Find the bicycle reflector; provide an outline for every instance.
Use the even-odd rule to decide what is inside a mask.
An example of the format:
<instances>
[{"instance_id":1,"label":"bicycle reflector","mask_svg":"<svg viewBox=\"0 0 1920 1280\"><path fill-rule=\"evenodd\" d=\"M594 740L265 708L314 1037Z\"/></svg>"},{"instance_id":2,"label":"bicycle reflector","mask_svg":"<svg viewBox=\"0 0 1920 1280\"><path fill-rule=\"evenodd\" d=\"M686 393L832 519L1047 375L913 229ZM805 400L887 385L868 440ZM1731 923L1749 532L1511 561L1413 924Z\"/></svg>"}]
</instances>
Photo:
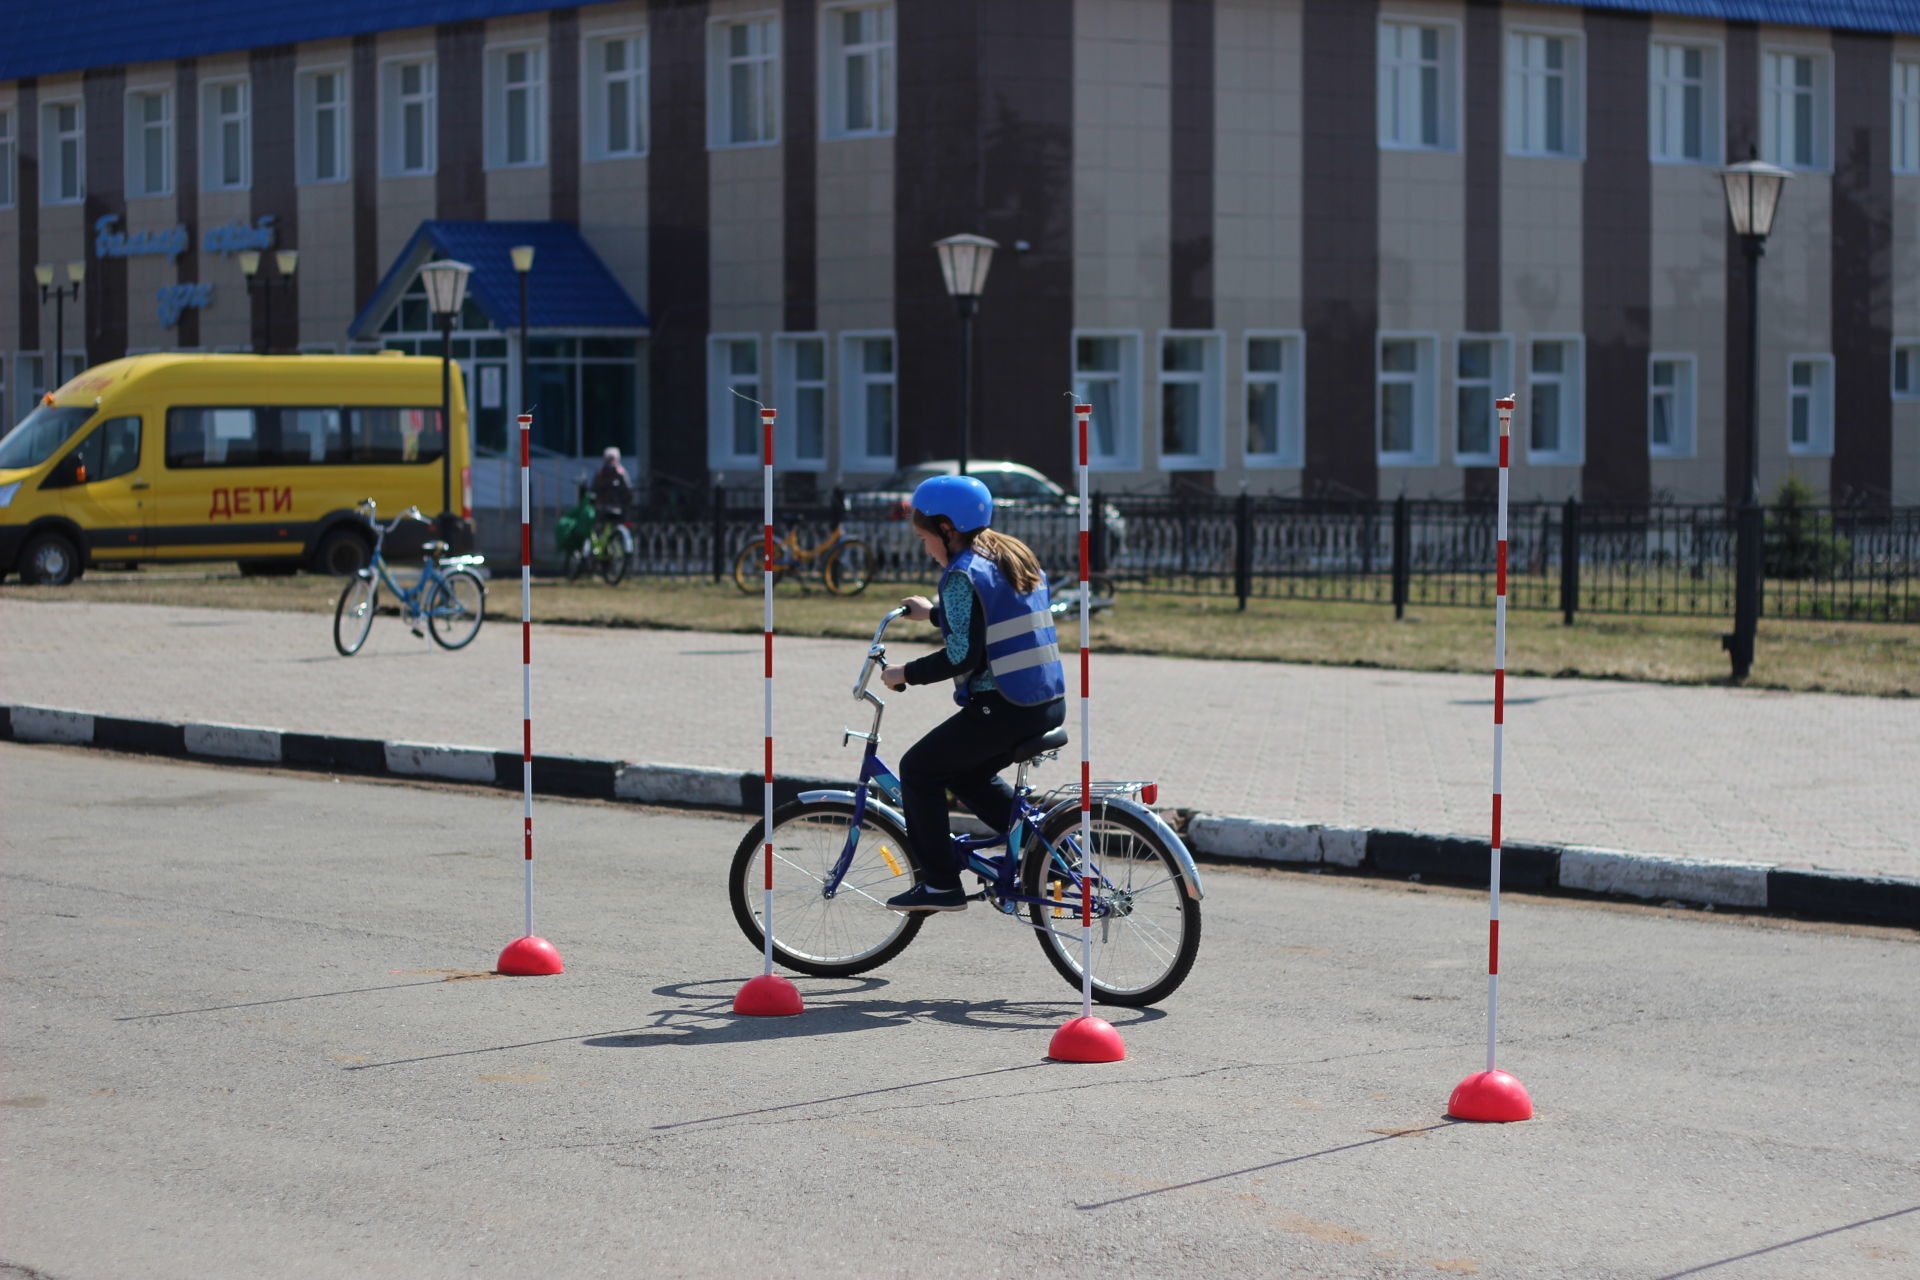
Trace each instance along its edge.
<instances>
[{"instance_id":1,"label":"bicycle reflector","mask_svg":"<svg viewBox=\"0 0 1920 1280\"><path fill-rule=\"evenodd\" d=\"M1140 794L1143 805L1151 806L1157 803L1158 791L1157 782L1147 782L1141 787Z\"/></svg>"}]
</instances>

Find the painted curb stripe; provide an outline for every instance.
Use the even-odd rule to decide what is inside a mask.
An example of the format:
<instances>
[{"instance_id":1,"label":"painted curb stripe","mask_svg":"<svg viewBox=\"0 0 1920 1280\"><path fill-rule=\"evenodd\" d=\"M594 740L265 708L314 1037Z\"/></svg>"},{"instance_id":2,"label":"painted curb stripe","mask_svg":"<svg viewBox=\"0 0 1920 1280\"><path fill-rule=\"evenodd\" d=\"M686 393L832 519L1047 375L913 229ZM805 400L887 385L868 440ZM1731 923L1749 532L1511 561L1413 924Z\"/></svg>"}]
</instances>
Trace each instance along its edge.
<instances>
[{"instance_id":1,"label":"painted curb stripe","mask_svg":"<svg viewBox=\"0 0 1920 1280\"><path fill-rule=\"evenodd\" d=\"M1920 926L1920 880L1777 868L1768 871L1767 886L1768 907L1776 910L1800 912L1825 918L1842 918L1908 926Z\"/></svg>"},{"instance_id":2,"label":"painted curb stripe","mask_svg":"<svg viewBox=\"0 0 1920 1280\"><path fill-rule=\"evenodd\" d=\"M280 734L275 730L211 724L188 724L183 727L183 746L188 754L247 760L266 763L280 763L282 756Z\"/></svg>"},{"instance_id":3,"label":"painted curb stripe","mask_svg":"<svg viewBox=\"0 0 1920 1280\"><path fill-rule=\"evenodd\" d=\"M1769 901L1766 865L1628 853L1623 851L1568 847L1559 853L1559 883L1564 888L1653 899L1675 899L1729 906L1765 907Z\"/></svg>"},{"instance_id":4,"label":"painted curb stripe","mask_svg":"<svg viewBox=\"0 0 1920 1280\"><path fill-rule=\"evenodd\" d=\"M180 755L186 753L185 728L180 724L100 716L95 718L93 745L100 748L143 754Z\"/></svg>"},{"instance_id":5,"label":"painted curb stripe","mask_svg":"<svg viewBox=\"0 0 1920 1280\"><path fill-rule=\"evenodd\" d=\"M385 743L377 740L288 732L281 734L282 763L331 771L378 776L387 772Z\"/></svg>"},{"instance_id":6,"label":"painted curb stripe","mask_svg":"<svg viewBox=\"0 0 1920 1280\"><path fill-rule=\"evenodd\" d=\"M94 716L85 713L30 707L15 707L12 716L12 730L17 740L25 742L39 742L69 745L92 745L94 733Z\"/></svg>"},{"instance_id":7,"label":"painted curb stripe","mask_svg":"<svg viewBox=\"0 0 1920 1280\"><path fill-rule=\"evenodd\" d=\"M480 748L397 742L386 742L384 746L385 769L389 773L406 776L426 776L471 782L495 783L497 774L493 752Z\"/></svg>"},{"instance_id":8,"label":"painted curb stripe","mask_svg":"<svg viewBox=\"0 0 1920 1280\"><path fill-rule=\"evenodd\" d=\"M616 798L615 779L621 766L619 762L567 756L535 754L531 756L531 777L534 790L541 793L610 800ZM525 786L528 757L520 752L493 752L494 772L491 782L503 788L520 790Z\"/></svg>"}]
</instances>

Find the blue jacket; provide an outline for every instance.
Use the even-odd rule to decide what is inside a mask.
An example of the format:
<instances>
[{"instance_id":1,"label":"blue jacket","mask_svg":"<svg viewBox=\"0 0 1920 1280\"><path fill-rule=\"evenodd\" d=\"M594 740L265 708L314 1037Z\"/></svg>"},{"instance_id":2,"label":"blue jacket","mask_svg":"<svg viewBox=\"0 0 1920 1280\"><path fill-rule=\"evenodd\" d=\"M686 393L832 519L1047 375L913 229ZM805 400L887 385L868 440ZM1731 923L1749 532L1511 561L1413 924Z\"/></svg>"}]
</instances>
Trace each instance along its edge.
<instances>
[{"instance_id":1,"label":"blue jacket","mask_svg":"<svg viewBox=\"0 0 1920 1280\"><path fill-rule=\"evenodd\" d=\"M949 574L964 573L980 599L987 624L985 639L989 670L1001 695L1018 705L1039 705L1064 696L1065 682L1044 576L1031 592L1018 593L993 560L967 550L952 558L940 583L944 587ZM956 678L955 702L964 706L968 700L967 677Z\"/></svg>"}]
</instances>

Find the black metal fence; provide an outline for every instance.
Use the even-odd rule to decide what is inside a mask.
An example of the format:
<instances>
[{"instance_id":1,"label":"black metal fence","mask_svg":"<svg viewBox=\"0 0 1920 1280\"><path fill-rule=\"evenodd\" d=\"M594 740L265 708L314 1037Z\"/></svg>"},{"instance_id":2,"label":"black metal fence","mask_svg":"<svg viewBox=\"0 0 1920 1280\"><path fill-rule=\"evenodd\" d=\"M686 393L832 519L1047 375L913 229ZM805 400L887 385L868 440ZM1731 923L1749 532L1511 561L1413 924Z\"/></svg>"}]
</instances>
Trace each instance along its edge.
<instances>
[{"instance_id":1,"label":"black metal fence","mask_svg":"<svg viewBox=\"0 0 1920 1280\"><path fill-rule=\"evenodd\" d=\"M1218 597L1352 602L1394 607L1492 606L1495 589L1496 509L1491 502L1420 500L1344 501L1255 496L1094 496L1092 566L1125 588ZM1509 510L1509 607L1561 613L1569 623L1580 613L1727 616L1733 611L1736 512L1725 506L1592 504L1515 502ZM1766 510L1764 613L1768 617L1920 622L1920 508L1828 508L1793 506ZM741 549L761 536L762 490L711 489L704 501L640 512L635 521L638 573L724 579ZM797 529L802 546L819 546L836 526L873 545L881 581L925 582L932 572L908 522L875 510L851 509L835 500L776 508L777 529ZM1072 510L1004 511L995 522L1032 544L1053 575L1073 575L1077 562L1078 514Z\"/></svg>"}]
</instances>

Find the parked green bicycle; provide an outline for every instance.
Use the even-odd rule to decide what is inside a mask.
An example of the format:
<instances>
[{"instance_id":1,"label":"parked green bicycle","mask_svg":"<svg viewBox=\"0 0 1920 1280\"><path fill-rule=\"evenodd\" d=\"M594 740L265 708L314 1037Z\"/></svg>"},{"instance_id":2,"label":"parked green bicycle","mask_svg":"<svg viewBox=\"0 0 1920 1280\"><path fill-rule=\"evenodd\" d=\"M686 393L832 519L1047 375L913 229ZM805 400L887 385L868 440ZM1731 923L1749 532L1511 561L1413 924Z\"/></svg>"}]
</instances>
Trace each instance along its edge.
<instances>
[{"instance_id":1,"label":"parked green bicycle","mask_svg":"<svg viewBox=\"0 0 1920 1280\"><path fill-rule=\"evenodd\" d=\"M399 612L417 636L424 628L441 647L451 650L462 648L474 639L483 621L485 582L476 569L485 563L482 555L447 556L448 543L436 540L424 543L420 576L410 588L396 581L382 552L386 535L404 521L432 522L415 507L410 507L383 526L375 519L376 503L369 497L357 507L375 534L368 565L349 578L336 606L333 633L335 647L342 656L351 656L363 648L378 610L382 585L398 599Z\"/></svg>"}]
</instances>

